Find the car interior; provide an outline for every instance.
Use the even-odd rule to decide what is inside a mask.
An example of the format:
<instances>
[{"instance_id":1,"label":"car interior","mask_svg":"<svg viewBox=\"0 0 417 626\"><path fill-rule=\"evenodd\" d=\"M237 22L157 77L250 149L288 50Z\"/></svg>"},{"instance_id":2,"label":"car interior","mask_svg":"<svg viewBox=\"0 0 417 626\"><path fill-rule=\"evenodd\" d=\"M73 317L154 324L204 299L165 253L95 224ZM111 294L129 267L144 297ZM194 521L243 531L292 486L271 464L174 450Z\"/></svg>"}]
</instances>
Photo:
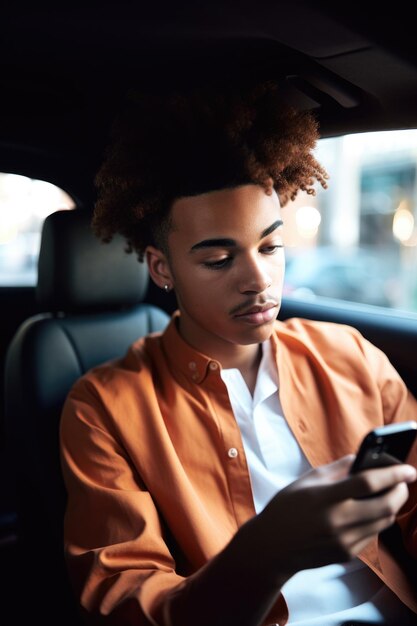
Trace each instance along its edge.
<instances>
[{"instance_id":1,"label":"car interior","mask_svg":"<svg viewBox=\"0 0 417 626\"><path fill-rule=\"evenodd\" d=\"M214 2L204 4L181 0L175 3L114 2L61 6L9 4L2 9L0 129L0 172L21 175L55 184L73 198L76 209L51 213L43 223L36 285L0 285L0 302L2 313L1 353L0 502L0 561L6 574L2 614L19 618L75 626L81 623L65 572L62 533L65 492L60 472L58 442L59 417L67 392L78 377L97 364L121 356L136 338L164 328L176 306L174 295L160 292L148 278L147 268L126 252L122 237L103 245L91 234L90 221L95 198L94 177L102 159L113 120L130 88L161 94L208 84L220 85L249 79L279 79L287 103L316 113L322 137L336 137L348 133L417 127L417 52L414 29L407 4L401 0L388 10L370 2L366 14L345 4L306 1ZM312 301L288 298L283 301L279 318L300 317L353 325L387 354L413 394L417 396L415 357L417 349L417 318L416 314L323 298Z\"/></svg>"}]
</instances>

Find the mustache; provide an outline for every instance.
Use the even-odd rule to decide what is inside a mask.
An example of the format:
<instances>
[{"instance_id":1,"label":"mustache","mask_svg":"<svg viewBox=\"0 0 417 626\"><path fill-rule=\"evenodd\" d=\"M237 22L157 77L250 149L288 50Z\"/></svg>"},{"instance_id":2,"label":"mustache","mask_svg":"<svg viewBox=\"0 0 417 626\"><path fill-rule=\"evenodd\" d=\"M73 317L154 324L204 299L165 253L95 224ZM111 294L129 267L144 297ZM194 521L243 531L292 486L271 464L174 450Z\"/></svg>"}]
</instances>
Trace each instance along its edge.
<instances>
[{"instance_id":1,"label":"mustache","mask_svg":"<svg viewBox=\"0 0 417 626\"><path fill-rule=\"evenodd\" d=\"M260 299L258 298L252 298L248 299L232 308L229 313L232 316L242 314L254 307L263 307L267 305L271 307L276 306L279 304L276 298L271 296L266 295L266 296Z\"/></svg>"}]
</instances>

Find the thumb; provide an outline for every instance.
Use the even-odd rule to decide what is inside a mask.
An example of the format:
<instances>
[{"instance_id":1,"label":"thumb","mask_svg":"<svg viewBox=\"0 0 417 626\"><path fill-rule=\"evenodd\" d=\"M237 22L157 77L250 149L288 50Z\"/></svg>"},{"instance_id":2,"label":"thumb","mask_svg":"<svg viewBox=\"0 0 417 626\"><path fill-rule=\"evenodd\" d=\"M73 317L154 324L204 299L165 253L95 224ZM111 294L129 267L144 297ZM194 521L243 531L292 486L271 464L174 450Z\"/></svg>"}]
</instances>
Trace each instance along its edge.
<instances>
[{"instance_id":1,"label":"thumb","mask_svg":"<svg viewBox=\"0 0 417 626\"><path fill-rule=\"evenodd\" d=\"M348 454L328 464L320 466L318 469L322 475L326 477L330 481L334 481L341 480L347 477L350 469L352 465L355 458L355 454Z\"/></svg>"}]
</instances>

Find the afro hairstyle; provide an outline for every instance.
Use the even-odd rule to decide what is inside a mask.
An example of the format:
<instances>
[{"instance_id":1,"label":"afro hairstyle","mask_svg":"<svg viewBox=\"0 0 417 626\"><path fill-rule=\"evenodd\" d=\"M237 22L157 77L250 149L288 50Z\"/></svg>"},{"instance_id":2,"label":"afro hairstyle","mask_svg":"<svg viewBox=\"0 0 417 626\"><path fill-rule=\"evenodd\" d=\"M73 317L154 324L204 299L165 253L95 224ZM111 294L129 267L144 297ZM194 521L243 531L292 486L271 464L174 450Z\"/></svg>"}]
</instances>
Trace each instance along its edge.
<instances>
[{"instance_id":1,"label":"afro hairstyle","mask_svg":"<svg viewBox=\"0 0 417 626\"><path fill-rule=\"evenodd\" d=\"M167 95L130 93L126 106L113 125L110 142L102 165L96 176L97 197L92 224L95 234L106 243L118 232L127 240L127 252L137 252L139 260L143 260L146 247L151 244L164 250L169 229L169 210L176 199L251 183L275 189L283 206L301 190L313 195L316 181L326 188L327 173L311 154L318 138L318 124L311 112L298 111L284 104L278 83L267 81L257 85L197 88Z\"/></svg>"}]
</instances>

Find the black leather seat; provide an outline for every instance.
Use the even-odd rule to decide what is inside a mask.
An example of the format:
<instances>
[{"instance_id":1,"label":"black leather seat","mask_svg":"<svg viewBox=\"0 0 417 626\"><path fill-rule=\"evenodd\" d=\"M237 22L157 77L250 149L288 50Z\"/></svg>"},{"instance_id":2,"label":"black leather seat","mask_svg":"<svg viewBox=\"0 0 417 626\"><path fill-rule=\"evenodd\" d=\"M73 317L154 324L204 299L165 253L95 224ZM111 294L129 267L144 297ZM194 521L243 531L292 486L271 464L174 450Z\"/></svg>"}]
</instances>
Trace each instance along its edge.
<instances>
[{"instance_id":1,"label":"black leather seat","mask_svg":"<svg viewBox=\"0 0 417 626\"><path fill-rule=\"evenodd\" d=\"M96 364L122 355L135 339L150 332L163 329L170 317L159 308L142 302L147 289L148 279L147 268L134 257L124 252L125 244L122 238L116 238L109 244L101 244L91 233L89 211L75 210L57 212L46 219L42 234L37 293L41 310L48 311L26 320L18 330L9 348L6 360L6 434L15 464L17 483L21 585L19 596L26 603L27 615L32 620L62 625L77 624L80 620L69 590L64 563L62 525L66 497L60 469L58 437L59 420L62 406L70 387L83 373Z\"/></svg>"}]
</instances>

